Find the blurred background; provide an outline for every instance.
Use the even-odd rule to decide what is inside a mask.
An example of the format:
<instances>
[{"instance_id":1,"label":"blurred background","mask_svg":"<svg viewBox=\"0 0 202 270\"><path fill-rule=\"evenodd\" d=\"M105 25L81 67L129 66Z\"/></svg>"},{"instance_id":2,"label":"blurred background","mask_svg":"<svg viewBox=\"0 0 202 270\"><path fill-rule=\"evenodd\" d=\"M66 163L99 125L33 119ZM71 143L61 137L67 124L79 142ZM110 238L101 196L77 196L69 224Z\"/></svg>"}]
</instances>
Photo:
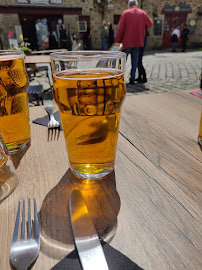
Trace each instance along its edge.
<instances>
[{"instance_id":1,"label":"blurred background","mask_svg":"<svg viewBox=\"0 0 202 270\"><path fill-rule=\"evenodd\" d=\"M114 36L116 36L117 28L121 14L128 6L128 0L0 0L0 45L1 49L7 49L13 46L22 45L28 47L32 50L54 49L64 47L71 51L73 40L75 40L81 44L81 49L85 49L85 34L89 29L91 32L91 45L93 50L101 49L101 33L103 20L107 23L111 23L114 31ZM147 49L153 49L158 50L160 49L171 48L171 33L178 24L182 30L184 24L187 24L189 31L189 39L187 43L187 48L197 48L202 46L202 5L201 0L190 1L174 0L176 1L156 0L139 0L139 7L147 12L148 15L152 18L154 23L152 27L149 31ZM65 39L65 45L60 41ZM64 31L61 34L61 25Z\"/></svg>"}]
</instances>

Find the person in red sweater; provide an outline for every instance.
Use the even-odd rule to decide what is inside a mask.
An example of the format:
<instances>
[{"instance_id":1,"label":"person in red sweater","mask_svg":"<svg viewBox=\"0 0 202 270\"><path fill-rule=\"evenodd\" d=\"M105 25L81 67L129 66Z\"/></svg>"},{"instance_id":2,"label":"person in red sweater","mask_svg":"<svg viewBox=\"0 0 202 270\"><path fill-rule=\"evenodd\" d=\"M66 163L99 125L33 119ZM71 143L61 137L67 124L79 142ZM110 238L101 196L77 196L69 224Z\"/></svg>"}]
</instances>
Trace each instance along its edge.
<instances>
[{"instance_id":1,"label":"person in red sweater","mask_svg":"<svg viewBox=\"0 0 202 270\"><path fill-rule=\"evenodd\" d=\"M139 47L144 47L145 29L151 27L153 23L151 18L148 16L146 12L138 8L138 1L136 0L129 0L128 5L129 8L123 12L120 19L117 31L116 40L116 42L124 44L123 45L123 50L127 55L131 53L131 59L132 65L130 77L130 84L134 84L136 70L138 63L138 59Z\"/></svg>"}]
</instances>

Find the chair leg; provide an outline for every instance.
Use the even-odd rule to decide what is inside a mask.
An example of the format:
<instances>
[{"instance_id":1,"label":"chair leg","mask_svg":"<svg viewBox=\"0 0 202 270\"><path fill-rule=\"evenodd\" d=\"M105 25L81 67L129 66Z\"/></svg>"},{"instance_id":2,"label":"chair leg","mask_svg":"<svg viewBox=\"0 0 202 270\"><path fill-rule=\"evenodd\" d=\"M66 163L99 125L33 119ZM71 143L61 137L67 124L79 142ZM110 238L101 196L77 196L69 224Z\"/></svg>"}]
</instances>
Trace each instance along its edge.
<instances>
[{"instance_id":1,"label":"chair leg","mask_svg":"<svg viewBox=\"0 0 202 270\"><path fill-rule=\"evenodd\" d=\"M46 77L47 77L49 82L50 88L51 90L52 86L50 80L50 78L48 74L48 71L46 71Z\"/></svg>"},{"instance_id":2,"label":"chair leg","mask_svg":"<svg viewBox=\"0 0 202 270\"><path fill-rule=\"evenodd\" d=\"M40 95L40 99L43 106L44 104L42 95Z\"/></svg>"}]
</instances>

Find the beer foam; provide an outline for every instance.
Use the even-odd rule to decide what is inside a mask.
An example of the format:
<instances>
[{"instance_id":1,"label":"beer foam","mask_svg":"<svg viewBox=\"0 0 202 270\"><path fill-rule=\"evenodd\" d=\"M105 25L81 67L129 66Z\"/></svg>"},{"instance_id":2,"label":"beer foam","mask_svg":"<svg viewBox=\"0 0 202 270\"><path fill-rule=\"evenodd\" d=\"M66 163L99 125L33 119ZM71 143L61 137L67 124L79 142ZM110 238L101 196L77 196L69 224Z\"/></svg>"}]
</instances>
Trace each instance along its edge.
<instances>
[{"instance_id":1,"label":"beer foam","mask_svg":"<svg viewBox=\"0 0 202 270\"><path fill-rule=\"evenodd\" d=\"M23 58L23 55L14 55L10 54L6 55L1 55L1 52L0 54L0 61L5 61L14 60L18 59Z\"/></svg>"},{"instance_id":2,"label":"beer foam","mask_svg":"<svg viewBox=\"0 0 202 270\"><path fill-rule=\"evenodd\" d=\"M54 77L66 80L88 80L103 79L112 78L123 75L124 73L124 72L118 69L110 68L95 68L91 69L78 69L64 70L55 74ZM72 76L78 74L88 74L91 73L95 76L91 76L83 78L81 77L71 77L72 74ZM107 75L100 76L101 73L107 73ZM63 77L64 75L69 76L71 76L69 77ZM96 72L99 75L97 76L96 76Z\"/></svg>"}]
</instances>

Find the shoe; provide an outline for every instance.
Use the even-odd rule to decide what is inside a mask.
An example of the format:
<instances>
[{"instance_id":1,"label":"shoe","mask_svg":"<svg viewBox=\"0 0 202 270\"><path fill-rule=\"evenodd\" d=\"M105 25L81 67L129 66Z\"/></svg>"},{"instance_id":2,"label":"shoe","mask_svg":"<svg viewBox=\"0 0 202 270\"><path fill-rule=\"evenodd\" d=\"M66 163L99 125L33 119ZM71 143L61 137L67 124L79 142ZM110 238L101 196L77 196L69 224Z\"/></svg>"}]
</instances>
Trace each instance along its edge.
<instances>
[{"instance_id":1,"label":"shoe","mask_svg":"<svg viewBox=\"0 0 202 270\"><path fill-rule=\"evenodd\" d=\"M130 79L129 83L130 85L134 85L135 83L133 82L135 81Z\"/></svg>"},{"instance_id":2,"label":"shoe","mask_svg":"<svg viewBox=\"0 0 202 270\"><path fill-rule=\"evenodd\" d=\"M139 77L134 80L134 81L138 82L141 81L141 78Z\"/></svg>"},{"instance_id":3,"label":"shoe","mask_svg":"<svg viewBox=\"0 0 202 270\"><path fill-rule=\"evenodd\" d=\"M146 77L145 79L141 79L141 80L137 82L141 83L146 83L147 81Z\"/></svg>"}]
</instances>

